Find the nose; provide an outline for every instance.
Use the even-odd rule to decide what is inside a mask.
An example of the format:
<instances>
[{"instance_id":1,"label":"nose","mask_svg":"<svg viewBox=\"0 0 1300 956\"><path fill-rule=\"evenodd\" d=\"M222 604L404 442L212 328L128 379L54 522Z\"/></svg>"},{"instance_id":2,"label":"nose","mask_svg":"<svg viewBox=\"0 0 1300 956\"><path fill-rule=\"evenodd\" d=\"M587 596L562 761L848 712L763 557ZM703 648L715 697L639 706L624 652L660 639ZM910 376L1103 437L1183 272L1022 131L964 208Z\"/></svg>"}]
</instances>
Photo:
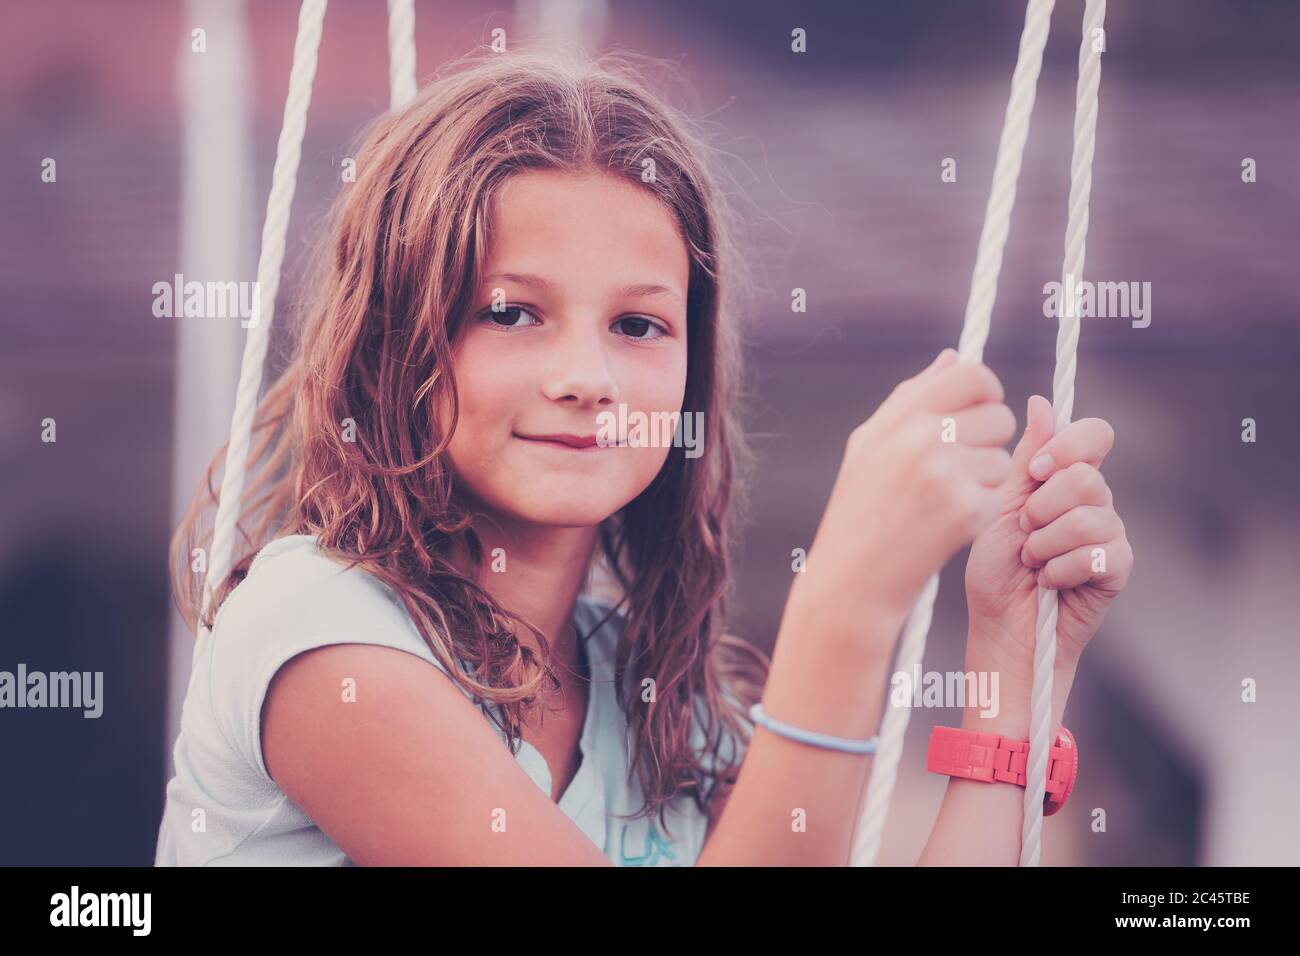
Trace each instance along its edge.
<instances>
[{"instance_id":1,"label":"nose","mask_svg":"<svg viewBox=\"0 0 1300 956\"><path fill-rule=\"evenodd\" d=\"M608 344L602 337L602 331L586 324L569 323L569 328L554 341L551 353L545 361L542 391L548 399L585 406L601 406L619 402L620 391L609 363Z\"/></svg>"}]
</instances>

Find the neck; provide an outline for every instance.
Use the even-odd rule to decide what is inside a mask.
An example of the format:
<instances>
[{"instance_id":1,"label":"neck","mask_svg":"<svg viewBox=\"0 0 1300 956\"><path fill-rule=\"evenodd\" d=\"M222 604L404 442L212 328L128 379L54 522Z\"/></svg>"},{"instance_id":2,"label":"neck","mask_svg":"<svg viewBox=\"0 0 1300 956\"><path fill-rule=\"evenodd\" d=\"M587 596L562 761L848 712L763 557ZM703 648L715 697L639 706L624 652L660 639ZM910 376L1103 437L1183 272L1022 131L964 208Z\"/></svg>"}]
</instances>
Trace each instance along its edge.
<instances>
[{"instance_id":1,"label":"neck","mask_svg":"<svg viewBox=\"0 0 1300 956\"><path fill-rule=\"evenodd\" d=\"M474 517L473 527L483 545L484 563L477 582L503 607L530 622L547 637L555 663L575 673L579 672L576 633L571 624L575 602L585 583L590 562L598 540L598 527L567 528L541 525L481 514ZM520 643L540 651L535 635L523 628L515 628ZM468 556L459 545L454 560L464 573L469 573Z\"/></svg>"}]
</instances>

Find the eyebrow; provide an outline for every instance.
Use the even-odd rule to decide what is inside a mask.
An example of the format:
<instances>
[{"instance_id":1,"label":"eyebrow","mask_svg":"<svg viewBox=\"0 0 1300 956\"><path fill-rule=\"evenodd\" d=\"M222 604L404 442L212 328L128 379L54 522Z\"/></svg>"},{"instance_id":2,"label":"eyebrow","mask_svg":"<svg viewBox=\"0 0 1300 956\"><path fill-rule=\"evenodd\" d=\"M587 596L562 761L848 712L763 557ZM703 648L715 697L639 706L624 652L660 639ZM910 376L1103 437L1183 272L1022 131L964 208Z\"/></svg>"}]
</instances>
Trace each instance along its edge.
<instances>
[{"instance_id":1,"label":"eyebrow","mask_svg":"<svg viewBox=\"0 0 1300 956\"><path fill-rule=\"evenodd\" d=\"M647 297L659 295L667 295L681 301L681 296L673 290L661 284L651 283L632 283L616 291L619 297ZM495 278L539 289L550 290L555 289L555 284L539 276L530 274L498 273L484 279L485 284Z\"/></svg>"}]
</instances>

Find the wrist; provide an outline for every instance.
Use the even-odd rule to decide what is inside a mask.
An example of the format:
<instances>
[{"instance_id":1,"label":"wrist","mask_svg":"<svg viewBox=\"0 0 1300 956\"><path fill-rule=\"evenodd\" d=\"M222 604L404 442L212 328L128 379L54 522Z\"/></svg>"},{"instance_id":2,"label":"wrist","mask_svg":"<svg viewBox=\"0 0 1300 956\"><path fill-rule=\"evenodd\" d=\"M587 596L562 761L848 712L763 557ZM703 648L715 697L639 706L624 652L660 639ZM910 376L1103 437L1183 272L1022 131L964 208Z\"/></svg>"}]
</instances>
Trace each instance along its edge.
<instances>
[{"instance_id":1,"label":"wrist","mask_svg":"<svg viewBox=\"0 0 1300 956\"><path fill-rule=\"evenodd\" d=\"M864 739L873 733L879 721L881 698L890 659L888 625L871 616L850 616L812 599L811 591L794 587L786 607L773 651L762 699L764 710L774 719L802 728L841 737Z\"/></svg>"},{"instance_id":2,"label":"wrist","mask_svg":"<svg viewBox=\"0 0 1300 956\"><path fill-rule=\"evenodd\" d=\"M1027 682L1032 680L1034 651L1037 641L1037 614L1030 614L1020 620L1015 620L1015 615L978 613L970 609L968 613L968 656L972 653L995 660L1000 668L1007 672L1008 676L1016 676ZM1058 672L1072 671L1077 667L1078 659L1069 648L1062 645L1058 635L1055 665Z\"/></svg>"},{"instance_id":3,"label":"wrist","mask_svg":"<svg viewBox=\"0 0 1300 956\"><path fill-rule=\"evenodd\" d=\"M1029 768L1032 757L1032 742L938 726L932 732L927 753L927 770L947 775L963 782L1010 783L1020 787L1029 787L1031 774ZM1077 744L1072 734L1063 727L1057 727L1049 741L1043 806L1044 816L1055 815L1068 800L1077 780L1079 764Z\"/></svg>"},{"instance_id":4,"label":"wrist","mask_svg":"<svg viewBox=\"0 0 1300 956\"><path fill-rule=\"evenodd\" d=\"M969 706L963 709L961 728L981 733L995 733L1016 741L1029 740L1032 716L1033 680L1032 660L1008 660L1006 655L987 645L979 644L973 632L968 643L966 670L978 676L987 672L987 684L994 689L992 706ZM1076 671L1074 663L1057 663L1052 672L1051 734L1059 729Z\"/></svg>"},{"instance_id":5,"label":"wrist","mask_svg":"<svg viewBox=\"0 0 1300 956\"><path fill-rule=\"evenodd\" d=\"M900 556L880 547L871 547L865 552L856 548L848 552L836 542L824 541L825 531L820 528L808 551L803 571L795 575L794 589L814 596L818 606L835 607L859 616L868 612L878 618L896 620L899 626L910 613L929 576L918 577Z\"/></svg>"},{"instance_id":6,"label":"wrist","mask_svg":"<svg viewBox=\"0 0 1300 956\"><path fill-rule=\"evenodd\" d=\"M1016 687L1032 686L1037 638L1035 623L1031 622L1022 630L995 620L971 620L968 628L965 661L968 670L987 670L1000 672L1004 683ZM1053 669L1054 675L1072 682L1078 661L1061 655L1059 641Z\"/></svg>"},{"instance_id":7,"label":"wrist","mask_svg":"<svg viewBox=\"0 0 1300 956\"><path fill-rule=\"evenodd\" d=\"M890 665L896 640L911 608L899 610L893 602L864 591L853 593L842 587L824 587L822 579L805 572L797 575L789 594L778 632L778 642L786 632L796 635L788 640L816 644L825 655L861 666L884 670Z\"/></svg>"},{"instance_id":8,"label":"wrist","mask_svg":"<svg viewBox=\"0 0 1300 956\"><path fill-rule=\"evenodd\" d=\"M1001 710L996 716L983 715L978 708L965 708L960 725L961 729L983 734L996 734L1012 741L1025 741L1030 739L1032 716L1029 706ZM1059 730L1063 719L1063 709L1054 707L1051 718L1050 735L1054 737Z\"/></svg>"}]
</instances>

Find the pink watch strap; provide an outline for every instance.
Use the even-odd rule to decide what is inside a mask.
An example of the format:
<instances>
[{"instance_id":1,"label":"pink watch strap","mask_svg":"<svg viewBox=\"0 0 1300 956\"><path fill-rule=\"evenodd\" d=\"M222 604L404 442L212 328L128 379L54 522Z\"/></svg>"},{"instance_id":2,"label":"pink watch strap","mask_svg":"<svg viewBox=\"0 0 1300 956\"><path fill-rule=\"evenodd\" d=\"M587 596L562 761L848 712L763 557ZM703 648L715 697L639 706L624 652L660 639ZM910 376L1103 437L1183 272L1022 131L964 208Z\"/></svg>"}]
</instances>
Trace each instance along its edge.
<instances>
[{"instance_id":1,"label":"pink watch strap","mask_svg":"<svg viewBox=\"0 0 1300 956\"><path fill-rule=\"evenodd\" d=\"M1026 786L1026 766L1028 761L1029 741L1012 741L997 734L983 734L958 728L934 727L930 740L927 757L927 770L951 776L988 782L1006 782L1022 787ZM1078 748L1073 735L1062 725L1055 744L1049 749L1048 770L1044 799L1044 815L1049 816L1059 811L1068 798L1077 780L1078 768Z\"/></svg>"}]
</instances>

